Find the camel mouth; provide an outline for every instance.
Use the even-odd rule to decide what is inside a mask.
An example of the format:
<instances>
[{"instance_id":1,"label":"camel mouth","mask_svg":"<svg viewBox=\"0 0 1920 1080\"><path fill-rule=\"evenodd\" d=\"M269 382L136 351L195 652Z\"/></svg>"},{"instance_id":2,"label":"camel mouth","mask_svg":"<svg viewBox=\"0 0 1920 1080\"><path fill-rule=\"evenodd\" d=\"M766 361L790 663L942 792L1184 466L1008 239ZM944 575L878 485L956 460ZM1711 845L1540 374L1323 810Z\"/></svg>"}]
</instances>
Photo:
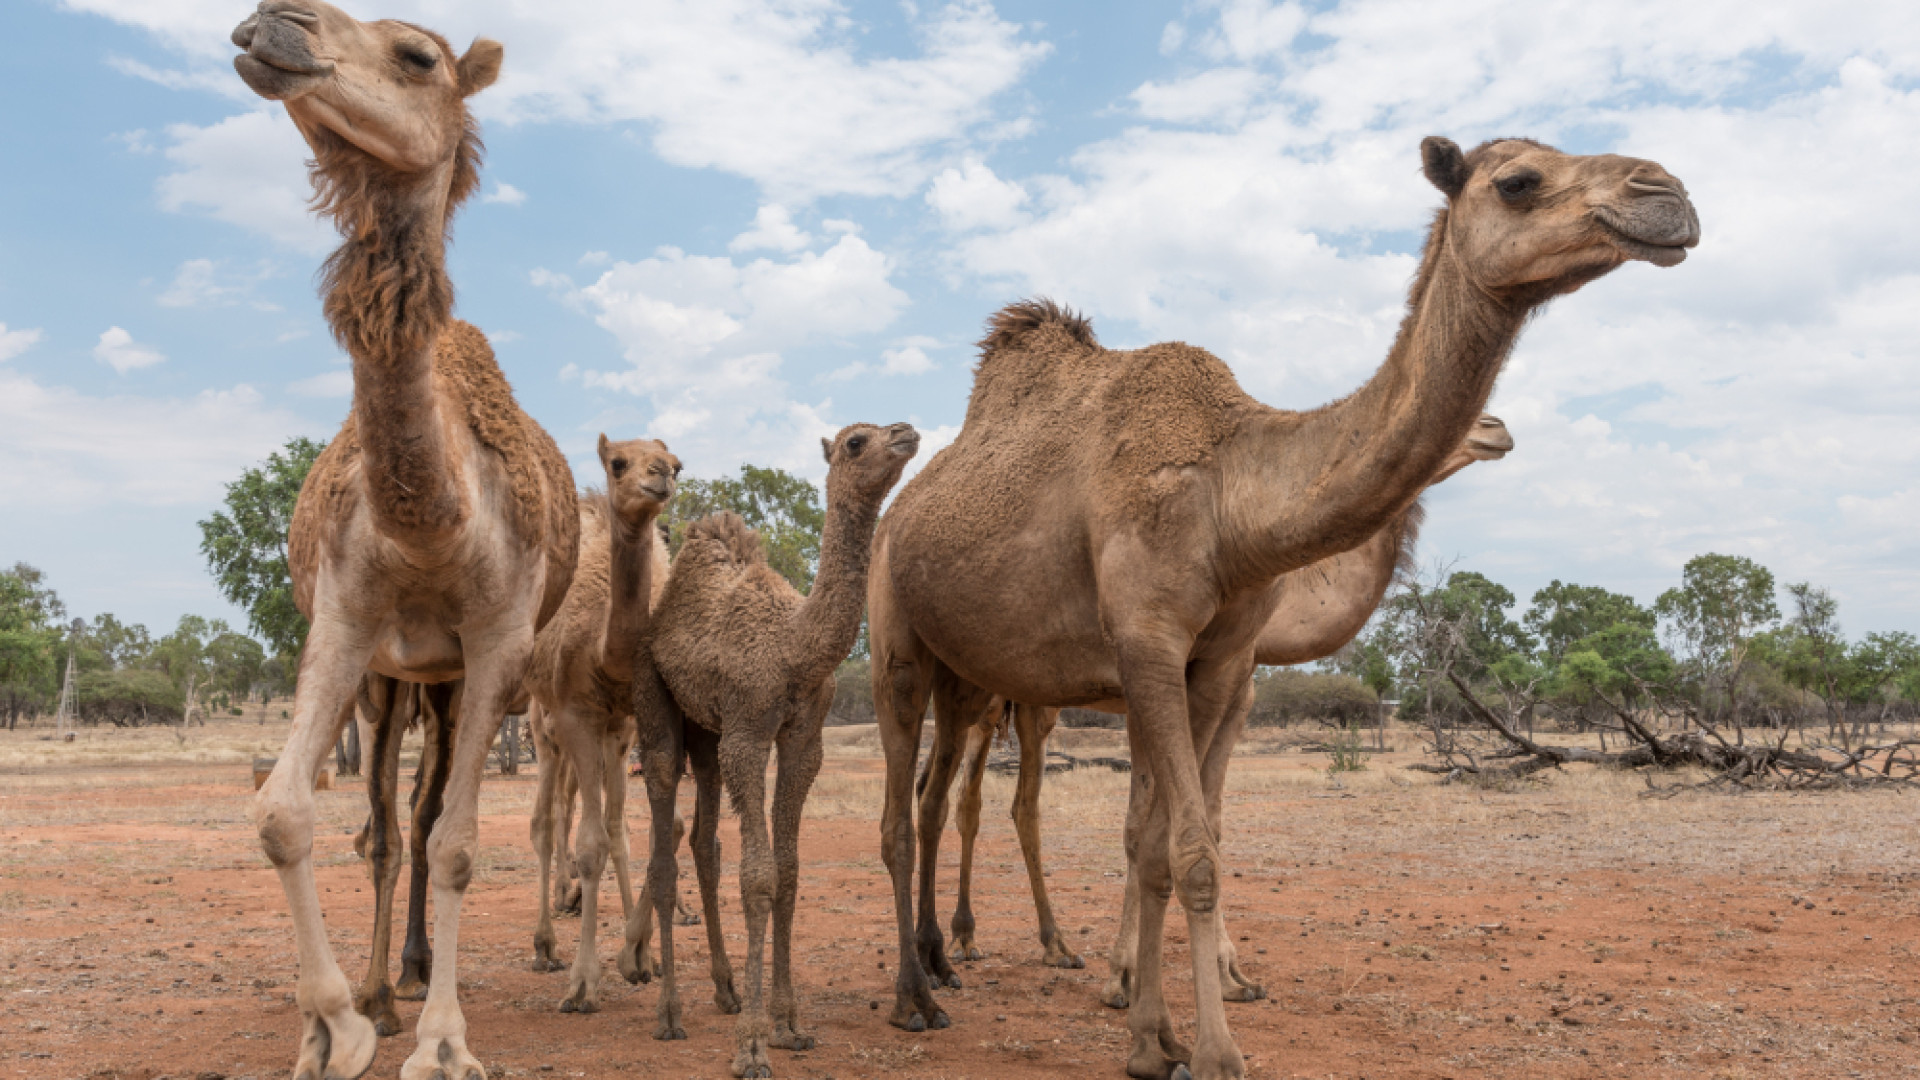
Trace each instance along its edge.
<instances>
[{"instance_id":1,"label":"camel mouth","mask_svg":"<svg viewBox=\"0 0 1920 1080\"><path fill-rule=\"evenodd\" d=\"M1514 445L1510 438L1500 441L1494 441L1476 437L1468 439L1468 447L1476 456L1483 460L1499 460L1512 450Z\"/></svg>"},{"instance_id":2,"label":"camel mouth","mask_svg":"<svg viewBox=\"0 0 1920 1080\"><path fill-rule=\"evenodd\" d=\"M1605 206L1596 209L1592 218L1605 230L1608 241L1629 259L1649 262L1664 268L1677 265L1685 260L1688 250L1698 245L1700 234L1697 216L1688 200L1676 195L1643 197L1625 214Z\"/></svg>"},{"instance_id":3,"label":"camel mouth","mask_svg":"<svg viewBox=\"0 0 1920 1080\"><path fill-rule=\"evenodd\" d=\"M675 493L670 487L656 487L642 484L639 489L649 498L656 502L664 504L670 501Z\"/></svg>"},{"instance_id":4,"label":"camel mouth","mask_svg":"<svg viewBox=\"0 0 1920 1080\"><path fill-rule=\"evenodd\" d=\"M893 452L910 456L917 451L921 438L917 431L910 429L893 437L887 444L889 449Z\"/></svg>"},{"instance_id":5,"label":"camel mouth","mask_svg":"<svg viewBox=\"0 0 1920 1080\"><path fill-rule=\"evenodd\" d=\"M235 69L245 83L259 95L270 100L290 100L301 96L315 88L334 72L334 64L314 57L306 27L318 23L317 15L296 9L262 10L249 18L233 30L231 41L245 51L233 58Z\"/></svg>"}]
</instances>

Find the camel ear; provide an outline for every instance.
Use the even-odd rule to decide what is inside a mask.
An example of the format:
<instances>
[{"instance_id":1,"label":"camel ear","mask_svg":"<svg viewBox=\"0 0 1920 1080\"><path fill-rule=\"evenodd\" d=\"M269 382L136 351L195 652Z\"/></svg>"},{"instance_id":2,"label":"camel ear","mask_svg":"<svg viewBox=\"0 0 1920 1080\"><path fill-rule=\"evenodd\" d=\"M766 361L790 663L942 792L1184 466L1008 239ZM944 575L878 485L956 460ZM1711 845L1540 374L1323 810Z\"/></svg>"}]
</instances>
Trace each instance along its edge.
<instances>
[{"instance_id":1,"label":"camel ear","mask_svg":"<svg viewBox=\"0 0 1920 1080\"><path fill-rule=\"evenodd\" d=\"M1430 136L1422 140L1421 151L1424 173L1431 183L1450 198L1456 197L1464 188L1468 177L1468 169L1459 146L1449 139L1437 136Z\"/></svg>"},{"instance_id":2,"label":"camel ear","mask_svg":"<svg viewBox=\"0 0 1920 1080\"><path fill-rule=\"evenodd\" d=\"M832 456L833 444L831 440L823 437L821 440L823 451L823 456L828 464L832 465Z\"/></svg>"},{"instance_id":3,"label":"camel ear","mask_svg":"<svg viewBox=\"0 0 1920 1080\"><path fill-rule=\"evenodd\" d=\"M610 446L610 442L605 434L601 433L599 436L597 446L597 454L604 468L607 463L609 458Z\"/></svg>"},{"instance_id":4,"label":"camel ear","mask_svg":"<svg viewBox=\"0 0 1920 1080\"><path fill-rule=\"evenodd\" d=\"M504 49L500 43L486 38L477 38L466 53L457 63L459 86L462 96L470 96L489 87L497 80L502 66Z\"/></svg>"}]
</instances>

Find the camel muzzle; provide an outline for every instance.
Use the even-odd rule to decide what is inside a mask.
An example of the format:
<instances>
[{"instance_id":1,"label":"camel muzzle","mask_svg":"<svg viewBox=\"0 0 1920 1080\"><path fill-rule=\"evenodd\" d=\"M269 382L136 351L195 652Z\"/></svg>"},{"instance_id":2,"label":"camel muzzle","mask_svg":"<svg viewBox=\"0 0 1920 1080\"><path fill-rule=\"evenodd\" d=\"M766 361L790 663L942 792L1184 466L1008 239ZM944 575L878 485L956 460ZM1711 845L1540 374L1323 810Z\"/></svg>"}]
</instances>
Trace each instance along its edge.
<instances>
[{"instance_id":1,"label":"camel muzzle","mask_svg":"<svg viewBox=\"0 0 1920 1080\"><path fill-rule=\"evenodd\" d=\"M320 21L315 13L291 4L270 0L261 4L258 11L236 27L231 36L232 43L246 51L234 58L235 69L248 86L264 98L279 100L297 97L334 71L334 64L313 56L308 29Z\"/></svg>"}]
</instances>

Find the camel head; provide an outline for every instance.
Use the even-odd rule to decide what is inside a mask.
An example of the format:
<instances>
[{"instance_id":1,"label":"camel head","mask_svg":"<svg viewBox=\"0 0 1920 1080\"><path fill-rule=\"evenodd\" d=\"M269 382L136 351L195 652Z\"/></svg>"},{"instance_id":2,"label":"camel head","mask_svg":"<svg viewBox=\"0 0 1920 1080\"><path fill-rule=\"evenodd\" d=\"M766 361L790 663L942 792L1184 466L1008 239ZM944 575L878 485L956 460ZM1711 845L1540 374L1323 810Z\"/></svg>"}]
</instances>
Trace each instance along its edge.
<instances>
[{"instance_id":1,"label":"camel head","mask_svg":"<svg viewBox=\"0 0 1920 1080\"><path fill-rule=\"evenodd\" d=\"M1474 462L1499 460L1512 450L1515 444L1505 425L1500 419L1489 414L1482 414L1460 445L1444 464L1429 485L1439 483Z\"/></svg>"},{"instance_id":2,"label":"camel head","mask_svg":"<svg viewBox=\"0 0 1920 1080\"><path fill-rule=\"evenodd\" d=\"M832 439L821 439L828 467L828 502L832 505L836 494L842 491L855 498L877 506L897 482L905 466L917 452L920 436L910 424L900 423L884 427L861 423L846 426Z\"/></svg>"},{"instance_id":3,"label":"camel head","mask_svg":"<svg viewBox=\"0 0 1920 1080\"><path fill-rule=\"evenodd\" d=\"M1482 290L1521 293L1534 302L1569 292L1633 259L1668 267L1680 263L1699 240L1699 221L1682 183L1655 162L1616 155L1575 156L1526 139L1495 139L1465 154L1448 138L1428 137L1421 146L1425 174L1449 199L1444 221L1445 239L1463 270Z\"/></svg>"},{"instance_id":4,"label":"camel head","mask_svg":"<svg viewBox=\"0 0 1920 1080\"><path fill-rule=\"evenodd\" d=\"M230 36L243 52L233 60L240 77L261 97L282 102L313 150L320 171L348 164L377 164L388 186L445 174L452 191L449 208L470 192L477 179L478 140L464 99L492 84L500 72L503 46L486 38L476 40L464 56L456 56L444 38L408 23L390 20L363 23L321 0L265 0Z\"/></svg>"},{"instance_id":5,"label":"camel head","mask_svg":"<svg viewBox=\"0 0 1920 1080\"><path fill-rule=\"evenodd\" d=\"M675 493L681 464L663 442L645 439L612 442L602 433L598 442L598 455L606 474L606 489L614 516L629 525L640 525L659 516Z\"/></svg>"}]
</instances>

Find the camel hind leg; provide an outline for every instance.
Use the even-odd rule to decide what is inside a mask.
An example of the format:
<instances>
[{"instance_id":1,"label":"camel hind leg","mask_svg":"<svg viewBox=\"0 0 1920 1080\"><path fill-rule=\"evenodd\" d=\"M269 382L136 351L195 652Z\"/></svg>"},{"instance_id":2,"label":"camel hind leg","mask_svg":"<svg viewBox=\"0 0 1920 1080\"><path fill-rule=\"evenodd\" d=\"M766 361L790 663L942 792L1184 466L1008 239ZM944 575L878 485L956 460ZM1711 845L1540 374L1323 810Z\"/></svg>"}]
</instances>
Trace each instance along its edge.
<instances>
[{"instance_id":1,"label":"camel hind leg","mask_svg":"<svg viewBox=\"0 0 1920 1080\"><path fill-rule=\"evenodd\" d=\"M1233 752L1244 730L1253 701L1253 688L1250 680L1228 712L1226 718L1212 739L1202 763L1203 784L1207 797L1208 815L1215 838L1224 842L1223 811L1225 777ZM1251 980L1239 967L1236 948L1224 922L1224 902L1217 902L1215 906L1216 925L1219 944L1219 971L1223 1000L1231 1002L1253 1002L1266 997L1263 987Z\"/></svg>"},{"instance_id":2,"label":"camel hind leg","mask_svg":"<svg viewBox=\"0 0 1920 1080\"><path fill-rule=\"evenodd\" d=\"M601 967L596 950L600 885L607 864L612 837L608 834L606 810L603 800L606 777L604 724L589 710L564 704L553 716L552 733L565 752L578 779L581 798L578 830L574 846L576 870L583 890L579 940L566 994L558 1006L561 1012L597 1013Z\"/></svg>"},{"instance_id":3,"label":"camel hind leg","mask_svg":"<svg viewBox=\"0 0 1920 1080\"><path fill-rule=\"evenodd\" d=\"M372 738L366 769L369 816L361 855L366 859L374 891L375 916L367 975L355 994L355 1009L373 1021L377 1033L384 1038L402 1031L388 972L394 899L401 866L401 833L396 812L400 749L415 701L416 687L370 672L362 679L358 707L370 722Z\"/></svg>"},{"instance_id":4,"label":"camel hind leg","mask_svg":"<svg viewBox=\"0 0 1920 1080\"><path fill-rule=\"evenodd\" d=\"M935 734L919 808L919 911L916 939L921 961L936 986L961 987L961 980L946 956L944 939L938 923L936 886L939 848L946 822L947 807L953 776L959 764L959 743L987 707L990 695L944 668L934 679Z\"/></svg>"},{"instance_id":5,"label":"camel hind leg","mask_svg":"<svg viewBox=\"0 0 1920 1080\"><path fill-rule=\"evenodd\" d=\"M434 964L433 947L426 930L430 875L428 851L431 835L442 812L453 750L454 706L460 685L459 681L421 686L421 718L424 740L413 792L413 818L409 846L411 863L407 930L402 955L402 975L393 993L402 1000L424 1000L428 997Z\"/></svg>"},{"instance_id":6,"label":"camel hind leg","mask_svg":"<svg viewBox=\"0 0 1920 1080\"><path fill-rule=\"evenodd\" d=\"M564 756L550 736L543 708L537 700L530 703L527 724L539 764L538 784L529 828L531 841L539 863L537 910L532 970L543 973L564 969L557 955L557 940L553 926L553 861L558 813L556 805L560 792Z\"/></svg>"},{"instance_id":7,"label":"camel hind leg","mask_svg":"<svg viewBox=\"0 0 1920 1080\"><path fill-rule=\"evenodd\" d=\"M950 958L959 961L975 961L987 957L975 942L976 921L971 906L971 884L974 852L979 827L984 774L995 728L994 715L1001 706L997 698L978 723L968 729L961 767L961 792L956 809L956 823L960 838L960 855L957 899L954 913L949 924L952 936L948 949Z\"/></svg>"},{"instance_id":8,"label":"camel hind leg","mask_svg":"<svg viewBox=\"0 0 1920 1080\"><path fill-rule=\"evenodd\" d=\"M1014 715L1021 756L1018 782L1012 812L1035 905L1039 935L1044 951L1043 964L1059 968L1082 969L1085 961L1073 951L1058 926L1046 887L1041 857L1040 814L1039 799L1045 763L1047 741L1057 720L1058 710L1024 705L1018 705Z\"/></svg>"},{"instance_id":9,"label":"camel hind leg","mask_svg":"<svg viewBox=\"0 0 1920 1080\"><path fill-rule=\"evenodd\" d=\"M794 718L781 733L778 742L778 769L772 813L775 880L773 932L772 1045L792 1051L811 1050L816 1044L813 1036L800 1031L797 1003L792 985L791 944L799 878L799 835L806 797L820 769L822 760L821 722L832 701L833 684L828 682L808 713Z\"/></svg>"},{"instance_id":10,"label":"camel hind leg","mask_svg":"<svg viewBox=\"0 0 1920 1080\"><path fill-rule=\"evenodd\" d=\"M771 1064L766 1053L773 1033L766 1000L764 963L767 929L776 893L776 872L768 833L765 782L771 740L763 735L779 728L782 717L769 715L736 721L721 733L719 760L724 783L740 824L741 848L739 875L741 903L747 926L745 972L745 997L735 1031L736 1052L731 1071L734 1078L771 1078Z\"/></svg>"},{"instance_id":11,"label":"camel hind leg","mask_svg":"<svg viewBox=\"0 0 1920 1080\"><path fill-rule=\"evenodd\" d=\"M899 954L895 1004L888 1023L911 1033L948 1027L951 1022L935 1001L927 968L922 964L913 930L913 870L916 846L913 791L921 731L937 662L918 643L892 642L886 632L885 594L870 588L870 636L873 647L871 667L878 728L886 760L886 785L881 824L881 852L893 886ZM877 549L870 581L884 580L883 552Z\"/></svg>"}]
</instances>

